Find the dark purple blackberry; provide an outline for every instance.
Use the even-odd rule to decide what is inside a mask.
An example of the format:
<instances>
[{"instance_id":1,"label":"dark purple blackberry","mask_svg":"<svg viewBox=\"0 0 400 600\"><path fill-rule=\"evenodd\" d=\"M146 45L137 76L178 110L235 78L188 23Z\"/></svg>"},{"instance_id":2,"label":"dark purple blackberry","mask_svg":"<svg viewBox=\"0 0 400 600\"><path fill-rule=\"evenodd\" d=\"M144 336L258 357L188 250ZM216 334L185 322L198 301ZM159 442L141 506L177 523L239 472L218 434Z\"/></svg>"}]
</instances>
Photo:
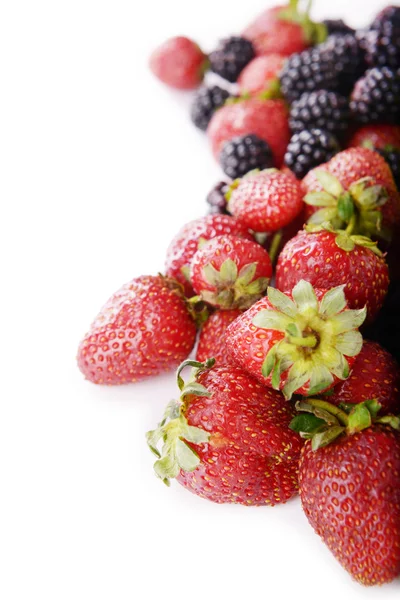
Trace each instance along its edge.
<instances>
[{"instance_id":1,"label":"dark purple blackberry","mask_svg":"<svg viewBox=\"0 0 400 600\"><path fill-rule=\"evenodd\" d=\"M328 35L335 34L343 34L354 33L354 29L349 26L341 19L333 20L335 19L327 19L322 22L327 28Z\"/></svg>"},{"instance_id":2,"label":"dark purple blackberry","mask_svg":"<svg viewBox=\"0 0 400 600\"><path fill-rule=\"evenodd\" d=\"M226 182L222 181L217 183L207 196L206 200L210 207L208 211L209 214L230 214L227 208L227 200L225 196L229 188L229 186Z\"/></svg>"},{"instance_id":3,"label":"dark purple blackberry","mask_svg":"<svg viewBox=\"0 0 400 600\"><path fill-rule=\"evenodd\" d=\"M372 30L378 31L387 35L391 35L395 31L400 31L400 6L388 6L380 12L376 17L369 28Z\"/></svg>"},{"instance_id":4,"label":"dark purple blackberry","mask_svg":"<svg viewBox=\"0 0 400 600\"><path fill-rule=\"evenodd\" d=\"M400 149L398 148L389 147L382 149L378 149L377 151L386 161L390 167L397 187L398 187L400 191Z\"/></svg>"},{"instance_id":5,"label":"dark purple blackberry","mask_svg":"<svg viewBox=\"0 0 400 600\"><path fill-rule=\"evenodd\" d=\"M349 95L356 82L368 68L365 59L365 50L358 37L354 34L346 34L336 34L329 36L325 42L319 46L319 51L326 55L326 60L335 65L335 69L338 75L339 91L344 95Z\"/></svg>"},{"instance_id":6,"label":"dark purple blackberry","mask_svg":"<svg viewBox=\"0 0 400 600\"><path fill-rule=\"evenodd\" d=\"M304 94L292 104L290 112L289 124L292 132L299 132L303 130L318 129L325 130L338 136L347 132L350 118L350 111L348 99L332 91L324 90L318 90L313 92Z\"/></svg>"},{"instance_id":7,"label":"dark purple blackberry","mask_svg":"<svg viewBox=\"0 0 400 600\"><path fill-rule=\"evenodd\" d=\"M229 38L221 40L215 50L209 54L210 69L214 72L230 82L235 82L243 69L255 56L254 47L250 41L242 37L234 36Z\"/></svg>"},{"instance_id":8,"label":"dark purple blackberry","mask_svg":"<svg viewBox=\"0 0 400 600\"><path fill-rule=\"evenodd\" d=\"M320 89L338 90L339 85L338 76L333 58L329 53L325 53L320 50L321 45L290 56L286 62L280 74L280 80L282 93L288 101L290 103L298 99L304 92L310 92Z\"/></svg>"},{"instance_id":9,"label":"dark purple blackberry","mask_svg":"<svg viewBox=\"0 0 400 600\"><path fill-rule=\"evenodd\" d=\"M388 34L377 31L369 31L364 38L364 43L366 51L366 61L370 67L381 67L385 66L396 69L400 67L400 29Z\"/></svg>"},{"instance_id":10,"label":"dark purple blackberry","mask_svg":"<svg viewBox=\"0 0 400 600\"><path fill-rule=\"evenodd\" d=\"M381 68L375 68L368 70L362 78L357 82L352 94L350 105L354 118L361 123L378 122L387 122L392 123L398 121L400 116L400 71L392 70L386 67Z\"/></svg>"},{"instance_id":11,"label":"dark purple blackberry","mask_svg":"<svg viewBox=\"0 0 400 600\"><path fill-rule=\"evenodd\" d=\"M224 144L219 157L219 161L222 168L226 175L232 179L240 178L250 171L256 169L262 169L269 168L274 166L272 152L268 144L254 134L240 136L233 138Z\"/></svg>"},{"instance_id":12,"label":"dark purple blackberry","mask_svg":"<svg viewBox=\"0 0 400 600\"><path fill-rule=\"evenodd\" d=\"M330 132L319 129L312 129L302 131L293 135L288 145L284 160L285 165L300 179L304 177L311 169L330 160L340 149L338 141Z\"/></svg>"},{"instance_id":13,"label":"dark purple blackberry","mask_svg":"<svg viewBox=\"0 0 400 600\"><path fill-rule=\"evenodd\" d=\"M195 126L204 131L206 130L211 119L215 111L223 105L229 96L228 92L218 86L209 87L203 86L197 91L192 104L190 113L191 119Z\"/></svg>"}]
</instances>

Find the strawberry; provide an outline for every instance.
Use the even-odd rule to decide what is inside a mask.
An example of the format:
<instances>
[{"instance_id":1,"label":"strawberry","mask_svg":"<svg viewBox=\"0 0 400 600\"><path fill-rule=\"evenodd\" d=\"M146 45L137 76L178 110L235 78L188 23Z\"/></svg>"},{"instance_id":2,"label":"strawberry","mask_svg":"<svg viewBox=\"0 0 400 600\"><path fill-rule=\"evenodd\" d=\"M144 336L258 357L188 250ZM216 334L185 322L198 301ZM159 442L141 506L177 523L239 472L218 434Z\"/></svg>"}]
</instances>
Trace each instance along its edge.
<instances>
[{"instance_id":1,"label":"strawberry","mask_svg":"<svg viewBox=\"0 0 400 600\"><path fill-rule=\"evenodd\" d=\"M234 182L228 195L229 200L228 209L242 224L257 232L274 232L290 224L301 212L304 206L303 199L303 193L301 185L293 175L272 169L268 169L255 173L251 172L243 178Z\"/></svg>"},{"instance_id":2,"label":"strawberry","mask_svg":"<svg viewBox=\"0 0 400 600\"><path fill-rule=\"evenodd\" d=\"M287 146L290 138L290 132L288 122L288 109L283 100L275 99L264 100L256 98L240 99L230 104L227 104L215 112L208 126L207 133L212 146L213 152L217 160L224 144L233 138L249 134L255 134L269 145L273 154L275 166L279 167L282 165Z\"/></svg>"},{"instance_id":3,"label":"strawberry","mask_svg":"<svg viewBox=\"0 0 400 600\"><path fill-rule=\"evenodd\" d=\"M237 503L247 505L273 505L285 502L297 493L297 462L302 443L297 435L288 426L294 411L290 404L286 404L279 393L264 387L240 369L230 366L212 367L214 360L204 364L193 361L185 361L178 371L178 383L181 393L180 400L169 405L162 421L156 430L149 432L147 438L150 447L158 458L154 466L157 476L169 484L169 478L175 478L192 493L218 503ZM194 379L185 386L180 373L185 366L196 367ZM161 452L156 448L162 439L163 443Z\"/></svg>"},{"instance_id":4,"label":"strawberry","mask_svg":"<svg viewBox=\"0 0 400 600\"><path fill-rule=\"evenodd\" d=\"M349 378L335 387L328 397L329 402L337 406L343 403L347 405L359 403L375 397L381 405L381 414L400 413L400 369L395 359L383 348L376 342L364 340L362 349L355 362Z\"/></svg>"},{"instance_id":5,"label":"strawberry","mask_svg":"<svg viewBox=\"0 0 400 600\"><path fill-rule=\"evenodd\" d=\"M188 356L194 346L196 335L196 327L185 304L179 284L160 276L141 276L124 285L109 299L95 319L90 329L81 342L78 351L78 365L85 377L94 383L105 384L119 384L132 382L176 368L182 360Z\"/></svg>"},{"instance_id":6,"label":"strawberry","mask_svg":"<svg viewBox=\"0 0 400 600\"><path fill-rule=\"evenodd\" d=\"M276 271L276 287L282 291L290 290L302 279L307 279L315 288L329 289L335 286L344 285L346 298L350 308L357 309L366 306L368 322L372 322L381 308L387 293L389 285L389 276L387 264L381 253L373 242L367 238L359 236L349 236L343 233L338 235L330 231L323 230L312 233L302 230L287 243L279 256Z\"/></svg>"},{"instance_id":7,"label":"strawberry","mask_svg":"<svg viewBox=\"0 0 400 600\"><path fill-rule=\"evenodd\" d=\"M220 235L201 246L192 259L190 270L190 279L194 290L202 300L218 308L227 309L235 308L246 309L262 296L268 285L272 272L272 266L268 253L256 242L243 239L230 235Z\"/></svg>"},{"instance_id":8,"label":"strawberry","mask_svg":"<svg viewBox=\"0 0 400 600\"><path fill-rule=\"evenodd\" d=\"M247 239L253 239L247 228L232 217L227 215L211 214L187 223L177 234L168 247L165 268L167 276L175 279L180 282L184 289L187 296L193 295L193 290L189 280L189 273L191 260L201 244L219 235L228 234Z\"/></svg>"},{"instance_id":9,"label":"strawberry","mask_svg":"<svg viewBox=\"0 0 400 600\"><path fill-rule=\"evenodd\" d=\"M400 222L400 196L395 184L390 168L381 155L367 148L358 147L348 149L337 154L327 163L319 166L309 172L303 180L303 185L306 192L305 201L309 206L309 222L318 225L329 222L334 229L346 229L348 233L379 237L386 239L390 237L389 230L397 226Z\"/></svg>"},{"instance_id":10,"label":"strawberry","mask_svg":"<svg viewBox=\"0 0 400 600\"><path fill-rule=\"evenodd\" d=\"M356 330L364 321L367 310L349 310L342 285L328 290L314 289L308 282L301 280L291 291L285 294L273 288L268 288L268 296L261 299L233 322L227 329L226 336L228 350L234 362L267 386L282 390L286 398L290 399L293 394L311 395L331 389L335 384L348 377L355 360L362 347L362 335Z\"/></svg>"},{"instance_id":11,"label":"strawberry","mask_svg":"<svg viewBox=\"0 0 400 600\"><path fill-rule=\"evenodd\" d=\"M227 328L242 312L238 310L218 310L212 314L203 325L200 331L196 355L196 360L200 362L204 362L210 357L214 358L218 366L226 365L232 362L226 348L225 332Z\"/></svg>"},{"instance_id":12,"label":"strawberry","mask_svg":"<svg viewBox=\"0 0 400 600\"><path fill-rule=\"evenodd\" d=\"M153 52L150 58L150 68L155 76L164 83L172 87L183 90L196 88L201 84L206 69L208 65L208 59L196 43L186 37L179 36L170 39L166 41Z\"/></svg>"},{"instance_id":13,"label":"strawberry","mask_svg":"<svg viewBox=\"0 0 400 600\"><path fill-rule=\"evenodd\" d=\"M255 94L269 88L272 85L274 85L282 68L285 61L285 57L279 54L270 54L263 56L259 56L255 58L244 68L239 77L238 82L240 92L242 95L249 94Z\"/></svg>"},{"instance_id":14,"label":"strawberry","mask_svg":"<svg viewBox=\"0 0 400 600\"><path fill-rule=\"evenodd\" d=\"M383 149L387 146L392 146L396 148L400 148L400 126L388 124L370 124L361 127L354 132L347 144L347 148L361 146L373 149Z\"/></svg>"},{"instance_id":15,"label":"strawberry","mask_svg":"<svg viewBox=\"0 0 400 600\"><path fill-rule=\"evenodd\" d=\"M298 407L308 413L299 415L293 420L291 427L308 439L301 452L299 476L301 502L308 521L342 565L356 581L365 585L373 585L387 583L400 575L400 417L379 416L379 403L373 400L354 405L350 411L341 410L327 402L316 399L300 403Z\"/></svg>"}]
</instances>

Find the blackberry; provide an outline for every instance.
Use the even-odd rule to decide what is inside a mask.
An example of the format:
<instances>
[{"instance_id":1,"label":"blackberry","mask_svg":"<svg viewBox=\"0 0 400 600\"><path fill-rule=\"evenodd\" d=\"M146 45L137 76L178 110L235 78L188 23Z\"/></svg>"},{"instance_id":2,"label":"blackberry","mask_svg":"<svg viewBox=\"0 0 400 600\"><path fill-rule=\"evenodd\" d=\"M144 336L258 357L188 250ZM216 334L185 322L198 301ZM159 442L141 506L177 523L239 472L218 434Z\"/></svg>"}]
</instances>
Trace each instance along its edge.
<instances>
[{"instance_id":1,"label":"blackberry","mask_svg":"<svg viewBox=\"0 0 400 600\"><path fill-rule=\"evenodd\" d=\"M302 131L293 135L288 145L284 160L286 166L300 179L304 177L311 169L330 160L340 149L338 141L330 132L320 129L312 129Z\"/></svg>"},{"instance_id":2,"label":"blackberry","mask_svg":"<svg viewBox=\"0 0 400 600\"><path fill-rule=\"evenodd\" d=\"M399 119L400 113L400 71L392 70L386 67L369 69L365 74L356 84L351 97L350 105L354 118L362 123L377 122L395 122Z\"/></svg>"},{"instance_id":3,"label":"blackberry","mask_svg":"<svg viewBox=\"0 0 400 600\"><path fill-rule=\"evenodd\" d=\"M322 89L337 90L339 85L338 76L336 71L334 59L331 55L320 51L320 46L305 50L300 53L294 54L288 58L280 74L281 90L285 97L290 103L298 99L304 93Z\"/></svg>"},{"instance_id":4,"label":"blackberry","mask_svg":"<svg viewBox=\"0 0 400 600\"><path fill-rule=\"evenodd\" d=\"M366 60L365 56L366 52L359 38L354 34L336 34L329 36L325 42L319 46L319 51L325 55L327 62L334 64L338 75L339 91L344 95L349 95L354 86L355 82L363 75L367 68Z\"/></svg>"},{"instance_id":5,"label":"blackberry","mask_svg":"<svg viewBox=\"0 0 400 600\"><path fill-rule=\"evenodd\" d=\"M394 31L400 32L400 6L388 6L380 12L376 17L369 28L372 30L378 31L387 35L391 35Z\"/></svg>"},{"instance_id":6,"label":"blackberry","mask_svg":"<svg viewBox=\"0 0 400 600\"><path fill-rule=\"evenodd\" d=\"M273 157L272 152L268 144L254 134L249 135L234 137L223 145L219 158L220 164L226 175L232 179L240 178L250 171L256 169L263 169L273 167Z\"/></svg>"},{"instance_id":7,"label":"blackberry","mask_svg":"<svg viewBox=\"0 0 400 600\"><path fill-rule=\"evenodd\" d=\"M400 31L395 31L390 34L383 33L376 31L370 31L365 36L364 41L366 52L366 59L369 66L375 66L380 67L387 66L395 69L400 66Z\"/></svg>"},{"instance_id":8,"label":"blackberry","mask_svg":"<svg viewBox=\"0 0 400 600\"><path fill-rule=\"evenodd\" d=\"M253 44L247 39L238 36L234 36L229 38L221 40L215 50L209 54L210 69L214 72L230 82L235 82L243 69L255 56Z\"/></svg>"},{"instance_id":9,"label":"blackberry","mask_svg":"<svg viewBox=\"0 0 400 600\"><path fill-rule=\"evenodd\" d=\"M349 26L341 19L333 20L335 19L327 19L322 22L327 28L328 35L335 34L341 34L354 33L354 29Z\"/></svg>"},{"instance_id":10,"label":"blackberry","mask_svg":"<svg viewBox=\"0 0 400 600\"><path fill-rule=\"evenodd\" d=\"M317 129L321 129L337 135L347 132L350 115L349 101L346 98L332 91L324 90L319 90L313 92L304 94L292 104L290 112L289 124L292 132L299 132L303 130Z\"/></svg>"},{"instance_id":11,"label":"blackberry","mask_svg":"<svg viewBox=\"0 0 400 600\"><path fill-rule=\"evenodd\" d=\"M377 151L386 161L390 167L394 179L397 187L398 187L400 191L400 148L389 147L382 149L378 149Z\"/></svg>"},{"instance_id":12,"label":"blackberry","mask_svg":"<svg viewBox=\"0 0 400 600\"><path fill-rule=\"evenodd\" d=\"M208 211L209 214L230 214L227 208L227 200L225 196L230 186L225 182L221 181L214 186L207 196L206 200L210 207Z\"/></svg>"},{"instance_id":13,"label":"blackberry","mask_svg":"<svg viewBox=\"0 0 400 600\"><path fill-rule=\"evenodd\" d=\"M197 91L192 104L190 113L191 119L195 126L204 131L205 131L215 111L223 105L229 96L229 93L225 90L218 86L209 87L203 86Z\"/></svg>"}]
</instances>

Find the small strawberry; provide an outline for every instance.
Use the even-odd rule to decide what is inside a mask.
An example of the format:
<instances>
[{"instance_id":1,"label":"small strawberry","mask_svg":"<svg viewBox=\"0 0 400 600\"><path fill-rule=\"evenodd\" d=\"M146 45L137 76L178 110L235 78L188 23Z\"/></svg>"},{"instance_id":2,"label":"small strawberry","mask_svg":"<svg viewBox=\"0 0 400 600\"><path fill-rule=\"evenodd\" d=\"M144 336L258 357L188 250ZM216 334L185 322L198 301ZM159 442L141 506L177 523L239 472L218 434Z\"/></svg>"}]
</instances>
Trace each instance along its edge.
<instances>
[{"instance_id":1,"label":"small strawberry","mask_svg":"<svg viewBox=\"0 0 400 600\"><path fill-rule=\"evenodd\" d=\"M190 265L192 259L201 244L219 235L228 234L247 239L253 239L247 228L231 216L218 214L211 214L190 222L185 225L177 234L168 247L165 268L166 276L176 279L184 288L186 296L190 296L194 293L189 279Z\"/></svg>"},{"instance_id":2,"label":"small strawberry","mask_svg":"<svg viewBox=\"0 0 400 600\"><path fill-rule=\"evenodd\" d=\"M208 357L213 357L218 366L226 365L232 363L226 347L225 333L227 328L242 312L238 310L218 310L209 316L207 320L203 325L200 331L196 355L196 360L200 362L205 362Z\"/></svg>"},{"instance_id":3,"label":"small strawberry","mask_svg":"<svg viewBox=\"0 0 400 600\"><path fill-rule=\"evenodd\" d=\"M342 285L328 290L314 289L307 281L301 280L291 291L285 294L273 288L268 288L268 296L261 299L233 322L227 329L226 337L228 349L234 362L267 386L282 390L286 398L290 399L293 394L311 395L331 389L334 385L348 377L355 360L362 347L362 336L357 330L365 320L366 310L349 310Z\"/></svg>"},{"instance_id":4,"label":"small strawberry","mask_svg":"<svg viewBox=\"0 0 400 600\"><path fill-rule=\"evenodd\" d=\"M288 109L283 100L275 99L264 100L256 98L240 99L224 106L214 113L207 130L208 137L211 143L213 152L217 160L224 144L233 138L253 133L266 142L272 150L275 166L279 167L282 165L287 146L290 138L290 132L288 122Z\"/></svg>"},{"instance_id":5,"label":"small strawberry","mask_svg":"<svg viewBox=\"0 0 400 600\"><path fill-rule=\"evenodd\" d=\"M242 179L234 182L228 195L229 199L228 206L229 211L244 225L257 232L274 232L290 224L301 212L304 206L303 199L303 191L301 185L293 175L272 169L268 169L254 173L250 173Z\"/></svg>"},{"instance_id":6,"label":"small strawberry","mask_svg":"<svg viewBox=\"0 0 400 600\"><path fill-rule=\"evenodd\" d=\"M165 42L154 51L150 58L150 68L155 76L164 83L172 87L179 89L193 89L199 86L203 79L205 71L208 65L208 59L196 43L185 37L180 36L169 39Z\"/></svg>"},{"instance_id":7,"label":"small strawberry","mask_svg":"<svg viewBox=\"0 0 400 600\"><path fill-rule=\"evenodd\" d=\"M148 444L158 458L154 466L156 474L168 485L170 478L175 478L192 493L218 503L237 503L247 505L273 505L285 502L297 493L297 462L302 443L297 435L288 426L294 411L290 404L286 404L279 393L264 387L240 369L230 366L213 367L214 360L209 360L204 364L193 361L185 361L178 371L178 383L181 393L180 401L170 403L162 421L157 429L147 434ZM185 385L180 373L185 366L196 367L193 380ZM156 447L163 440L161 454Z\"/></svg>"},{"instance_id":8,"label":"small strawberry","mask_svg":"<svg viewBox=\"0 0 400 600\"><path fill-rule=\"evenodd\" d=\"M329 402L338 406L342 404L350 405L359 403L375 397L381 405L381 414L400 413L400 369L395 359L383 348L375 342L364 340L362 349L355 362L349 378L336 386L327 398Z\"/></svg>"},{"instance_id":9,"label":"small strawberry","mask_svg":"<svg viewBox=\"0 0 400 600\"><path fill-rule=\"evenodd\" d=\"M195 342L196 334L196 326L186 306L179 284L160 276L141 276L126 284L112 296L100 311L78 349L78 366L87 379L97 384L119 384L133 382L176 368L179 363L190 354Z\"/></svg>"},{"instance_id":10,"label":"small strawberry","mask_svg":"<svg viewBox=\"0 0 400 600\"><path fill-rule=\"evenodd\" d=\"M192 260L190 270L190 279L194 290L202 300L218 308L227 309L235 308L246 309L261 297L266 289L272 274L272 267L268 252L255 242L230 235L221 235L207 242L197 251Z\"/></svg>"},{"instance_id":11,"label":"small strawberry","mask_svg":"<svg viewBox=\"0 0 400 600\"><path fill-rule=\"evenodd\" d=\"M299 477L301 502L308 521L336 558L355 580L364 585L375 585L390 582L400 574L400 417L388 416L379 417L379 403L373 400L354 405L348 412L321 400L315 399L298 404L299 409L307 412L296 417L290 426L308 439L301 452Z\"/></svg>"},{"instance_id":12,"label":"small strawberry","mask_svg":"<svg viewBox=\"0 0 400 600\"><path fill-rule=\"evenodd\" d=\"M387 264L381 253L372 241L361 236L349 236L343 233L339 234L324 230L317 231L313 233L302 230L287 243L279 256L276 271L276 288L282 291L290 290L302 279L309 281L314 288L329 289L335 286L344 285L345 295L350 308L357 309L366 306L368 322L372 322L381 308L387 293L389 284L389 276Z\"/></svg>"},{"instance_id":13,"label":"small strawberry","mask_svg":"<svg viewBox=\"0 0 400 600\"><path fill-rule=\"evenodd\" d=\"M347 148L360 146L375 149L383 149L387 146L392 146L400 149L400 126L388 124L370 124L361 127L354 132L347 144Z\"/></svg>"},{"instance_id":14,"label":"small strawberry","mask_svg":"<svg viewBox=\"0 0 400 600\"><path fill-rule=\"evenodd\" d=\"M244 69L239 76L238 83L241 95L249 94L253 95L267 89L276 82L285 61L285 57L279 54L271 54L263 56L259 56L253 59Z\"/></svg>"}]
</instances>

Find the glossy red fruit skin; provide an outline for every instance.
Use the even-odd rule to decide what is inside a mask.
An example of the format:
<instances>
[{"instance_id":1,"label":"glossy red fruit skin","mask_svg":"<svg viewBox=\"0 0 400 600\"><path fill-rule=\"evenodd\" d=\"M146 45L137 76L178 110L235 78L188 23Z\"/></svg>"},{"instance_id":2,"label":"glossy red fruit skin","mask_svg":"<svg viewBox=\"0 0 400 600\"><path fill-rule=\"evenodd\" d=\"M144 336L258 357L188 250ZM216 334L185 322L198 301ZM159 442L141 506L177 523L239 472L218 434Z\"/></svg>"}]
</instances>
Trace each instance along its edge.
<instances>
[{"instance_id":1,"label":"glossy red fruit skin","mask_svg":"<svg viewBox=\"0 0 400 600\"><path fill-rule=\"evenodd\" d=\"M237 188L233 190L229 202L229 210L242 224L257 232L274 232L290 224L302 211L304 207L302 186L292 175L279 171L271 171L267 170L242 178Z\"/></svg>"},{"instance_id":2,"label":"glossy red fruit skin","mask_svg":"<svg viewBox=\"0 0 400 600\"><path fill-rule=\"evenodd\" d=\"M165 269L167 276L176 279L184 288L186 296L193 296L194 292L189 280L189 274L190 264L194 255L198 250L200 242L204 240L209 240L219 235L228 234L247 239L252 240L253 236L249 233L248 229L234 218L228 215L212 214L187 223L178 233L171 242L167 250ZM187 276L184 275L185 271L187 271Z\"/></svg>"},{"instance_id":3,"label":"glossy red fruit skin","mask_svg":"<svg viewBox=\"0 0 400 600\"><path fill-rule=\"evenodd\" d=\"M371 250L365 247L357 246L350 252L337 247L335 234L327 231L308 233L304 230L299 233L286 244L279 256L276 269L276 287L282 291L292 290L295 285L302 279L309 281L314 287L327 289L345 284L345 295L350 308L357 309L367 306L367 322L372 322L381 308L387 293L389 284L389 272L385 259L378 256Z\"/></svg>"},{"instance_id":4,"label":"glossy red fruit skin","mask_svg":"<svg viewBox=\"0 0 400 600\"><path fill-rule=\"evenodd\" d=\"M379 415L400 414L400 369L395 359L383 348L376 342L364 340L363 347L355 362L351 373L348 379L338 384L328 398L329 402L338 406L340 403L355 404L376 398L382 406Z\"/></svg>"},{"instance_id":5,"label":"glossy red fruit skin","mask_svg":"<svg viewBox=\"0 0 400 600\"><path fill-rule=\"evenodd\" d=\"M250 134L254 134L268 143L272 151L276 167L281 167L290 137L290 131L288 123L288 109L283 100L263 100L255 98L251 98L231 104L226 105L215 112L208 126L207 133L215 156L217 160L224 143L235 137Z\"/></svg>"},{"instance_id":6,"label":"glossy red fruit skin","mask_svg":"<svg viewBox=\"0 0 400 600\"><path fill-rule=\"evenodd\" d=\"M185 90L193 89L199 86L203 79L205 65L207 58L197 44L188 38L181 36L177 36L166 41L153 52L150 58L150 68L155 76L164 83L175 88Z\"/></svg>"},{"instance_id":7,"label":"glossy red fruit skin","mask_svg":"<svg viewBox=\"0 0 400 600\"><path fill-rule=\"evenodd\" d=\"M392 228L400 223L400 195L395 184L390 168L382 156L375 152L367 148L358 147L356 148L350 148L339 153L332 158L329 162L319 166L309 172L303 180L303 184L305 193L313 191L321 191L322 187L317 180L314 173L319 169L323 169L338 178L344 188L348 189L351 184L364 177L371 177L373 185L382 185L387 191L389 196L387 201L381 208L383 225ZM319 207L307 206L307 215L309 218Z\"/></svg>"},{"instance_id":8,"label":"glossy red fruit skin","mask_svg":"<svg viewBox=\"0 0 400 600\"><path fill-rule=\"evenodd\" d=\"M342 565L357 581L365 585L383 584L392 580L400 574L400 434L387 426L376 425L350 436L342 436L332 443L313 452L309 441L304 445L301 455L299 477L301 502L308 521Z\"/></svg>"},{"instance_id":9,"label":"glossy red fruit skin","mask_svg":"<svg viewBox=\"0 0 400 600\"><path fill-rule=\"evenodd\" d=\"M202 291L216 292L217 288L205 278L203 270L206 265L211 264L216 270L220 271L222 264L228 259L232 260L236 265L239 273L242 268L252 263L256 263L256 270L252 281L256 280L262 277L270 279L272 275L272 266L271 261L267 252L264 248L255 242L230 235L221 235L211 240L199 249L194 256L191 263L190 274L191 283L196 294L201 294Z\"/></svg>"},{"instance_id":10,"label":"glossy red fruit skin","mask_svg":"<svg viewBox=\"0 0 400 600\"><path fill-rule=\"evenodd\" d=\"M215 368L201 374L197 379L211 394L210 398L189 396L185 415L189 424L212 433L208 444L192 445L201 459L200 465L191 473L181 472L177 479L185 487L197 495L218 503L228 502L249 505L272 505L285 502L297 493L297 463L302 443L298 436L287 427L294 412L293 406L285 402L279 393L264 387L240 369L230 366Z\"/></svg>"},{"instance_id":11,"label":"glossy red fruit skin","mask_svg":"<svg viewBox=\"0 0 400 600\"><path fill-rule=\"evenodd\" d=\"M388 124L371 124L358 128L353 134L347 143L347 147L355 147L362 146L366 143L370 143L374 148L383 149L388 145L400 148L400 126Z\"/></svg>"},{"instance_id":12,"label":"glossy red fruit skin","mask_svg":"<svg viewBox=\"0 0 400 600\"><path fill-rule=\"evenodd\" d=\"M253 305L229 326L226 333L227 347L229 353L234 363L268 387L272 387L272 374L267 377L262 376L262 369L263 362L270 349L277 343L282 340L285 334L280 331L263 329L256 326L252 322L256 314L264 309L275 310L268 297L264 297ZM309 383L306 384L297 390L295 394L307 395L309 386ZM282 374L280 384L280 389L283 389L287 381L287 372ZM315 289L316 296L319 302L327 290ZM355 357L346 357L350 370L354 363ZM326 389L330 389L340 381L334 374L334 380L331 386ZM291 298L291 293L286 293Z\"/></svg>"},{"instance_id":13,"label":"glossy red fruit skin","mask_svg":"<svg viewBox=\"0 0 400 600\"><path fill-rule=\"evenodd\" d=\"M94 383L114 385L133 382L174 369L190 354L196 340L196 327L180 294L169 286L160 276L143 276L135 279L121 287L108 301L103 307L79 346L77 359L79 368L88 380Z\"/></svg>"},{"instance_id":14,"label":"glossy red fruit skin","mask_svg":"<svg viewBox=\"0 0 400 600\"><path fill-rule=\"evenodd\" d=\"M277 79L285 61L285 57L279 54L274 53L268 55L255 57L242 71L238 79L238 83L241 94L247 93L254 94L261 92L268 87L271 82Z\"/></svg>"},{"instance_id":15,"label":"glossy red fruit skin","mask_svg":"<svg viewBox=\"0 0 400 600\"><path fill-rule=\"evenodd\" d=\"M225 333L227 328L242 312L238 310L234 309L232 310L218 310L212 314L203 325L200 331L196 355L196 360L200 362L204 362L209 358L215 358L216 366L220 366L232 364L231 360L226 347Z\"/></svg>"}]
</instances>

